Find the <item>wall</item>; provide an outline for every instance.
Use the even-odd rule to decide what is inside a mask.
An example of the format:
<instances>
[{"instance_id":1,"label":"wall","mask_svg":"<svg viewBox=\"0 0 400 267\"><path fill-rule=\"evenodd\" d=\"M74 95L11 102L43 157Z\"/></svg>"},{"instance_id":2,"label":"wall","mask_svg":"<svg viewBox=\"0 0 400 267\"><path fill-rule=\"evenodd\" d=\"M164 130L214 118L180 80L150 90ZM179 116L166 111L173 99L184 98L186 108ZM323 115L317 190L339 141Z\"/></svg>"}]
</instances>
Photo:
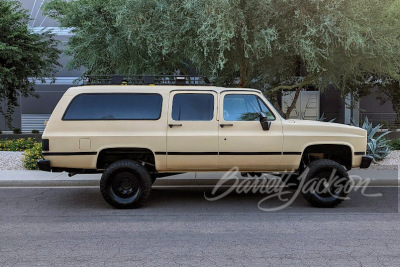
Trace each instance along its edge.
<instances>
[{"instance_id":1,"label":"wall","mask_svg":"<svg viewBox=\"0 0 400 267\"><path fill-rule=\"evenodd\" d=\"M328 122L330 120L335 118L335 122L340 123L344 123L344 108L345 106L344 101L339 92L332 87L328 87L328 88L324 90L321 94L320 105L321 115L322 117L322 113Z\"/></svg>"},{"instance_id":2,"label":"wall","mask_svg":"<svg viewBox=\"0 0 400 267\"><path fill-rule=\"evenodd\" d=\"M392 127L396 126L399 127L398 122L396 124L396 119L397 115L394 111L392 107L392 103L390 100L383 104L381 104L379 100L376 99L377 94L376 91L380 89L377 88L372 90L372 94L368 96L364 97L360 100L360 114L362 120L366 117L375 125L379 124L385 121Z\"/></svg>"}]
</instances>

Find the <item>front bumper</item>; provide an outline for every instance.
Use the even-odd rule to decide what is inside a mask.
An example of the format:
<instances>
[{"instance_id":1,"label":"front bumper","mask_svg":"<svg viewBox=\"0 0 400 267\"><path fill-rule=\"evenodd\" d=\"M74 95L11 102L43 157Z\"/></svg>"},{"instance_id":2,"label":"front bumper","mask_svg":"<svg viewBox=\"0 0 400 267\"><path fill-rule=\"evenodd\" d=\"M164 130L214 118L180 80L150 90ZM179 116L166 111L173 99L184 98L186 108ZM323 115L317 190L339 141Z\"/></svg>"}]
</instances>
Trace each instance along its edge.
<instances>
[{"instance_id":1,"label":"front bumper","mask_svg":"<svg viewBox=\"0 0 400 267\"><path fill-rule=\"evenodd\" d=\"M373 160L373 157L371 156L363 156L362 159L360 167L361 168L366 169L364 168L369 168Z\"/></svg>"},{"instance_id":2,"label":"front bumper","mask_svg":"<svg viewBox=\"0 0 400 267\"><path fill-rule=\"evenodd\" d=\"M41 159L37 161L37 164L39 168L39 170L44 171L50 172L51 171L50 160Z\"/></svg>"}]
</instances>

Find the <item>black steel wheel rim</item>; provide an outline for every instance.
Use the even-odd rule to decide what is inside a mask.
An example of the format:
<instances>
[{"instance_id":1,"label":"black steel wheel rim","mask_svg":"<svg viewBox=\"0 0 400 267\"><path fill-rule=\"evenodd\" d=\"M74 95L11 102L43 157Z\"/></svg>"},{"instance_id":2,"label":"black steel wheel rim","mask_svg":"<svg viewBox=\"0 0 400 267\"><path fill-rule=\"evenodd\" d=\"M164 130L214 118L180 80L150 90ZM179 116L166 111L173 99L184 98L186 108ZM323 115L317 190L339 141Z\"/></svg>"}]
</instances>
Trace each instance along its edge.
<instances>
[{"instance_id":1,"label":"black steel wheel rim","mask_svg":"<svg viewBox=\"0 0 400 267\"><path fill-rule=\"evenodd\" d=\"M320 171L314 175L314 179L318 179L316 186L312 190L312 194L318 199L326 202L333 201L337 199L341 196L343 189L345 186L345 180L341 177L339 173L334 173L334 179L331 178L332 172L335 170L332 169L328 170L324 170Z\"/></svg>"},{"instance_id":2,"label":"black steel wheel rim","mask_svg":"<svg viewBox=\"0 0 400 267\"><path fill-rule=\"evenodd\" d=\"M140 197L142 190L141 182L135 174L131 172L127 171L123 171L115 174L111 182L110 187L111 194L116 201L120 203L130 203L134 201Z\"/></svg>"}]
</instances>

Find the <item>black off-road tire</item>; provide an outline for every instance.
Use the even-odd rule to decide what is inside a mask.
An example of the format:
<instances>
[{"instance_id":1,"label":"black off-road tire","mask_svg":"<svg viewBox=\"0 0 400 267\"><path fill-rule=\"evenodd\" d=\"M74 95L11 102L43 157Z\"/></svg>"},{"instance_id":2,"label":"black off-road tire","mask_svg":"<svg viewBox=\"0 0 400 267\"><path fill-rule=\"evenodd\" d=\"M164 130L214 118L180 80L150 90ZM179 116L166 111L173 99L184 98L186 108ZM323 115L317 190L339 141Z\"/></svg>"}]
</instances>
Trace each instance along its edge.
<instances>
[{"instance_id":1,"label":"black off-road tire","mask_svg":"<svg viewBox=\"0 0 400 267\"><path fill-rule=\"evenodd\" d=\"M119 209L129 209L141 207L149 197L152 185L152 179L150 175L143 165L133 160L119 160L110 165L102 175L100 183L100 191L105 201L113 207Z\"/></svg>"},{"instance_id":2,"label":"black off-road tire","mask_svg":"<svg viewBox=\"0 0 400 267\"><path fill-rule=\"evenodd\" d=\"M302 190L302 194L305 199L312 205L316 207L329 208L335 207L341 203L346 197L348 193L350 184L349 183L349 176L346 169L338 163L331 160L324 159L318 160L312 162L307 166L308 172L305 178ZM336 179L332 179L333 183L327 182L324 188L329 188L329 193L318 193L318 189L317 186L312 186L312 184L319 180L324 179L318 176L326 177L326 173L331 173L334 169L336 172ZM330 180L328 176L326 182ZM336 181L338 186L334 186ZM314 192L313 189L317 189Z\"/></svg>"},{"instance_id":3,"label":"black off-road tire","mask_svg":"<svg viewBox=\"0 0 400 267\"><path fill-rule=\"evenodd\" d=\"M283 175L282 180L287 187L287 188L297 190L299 188L300 184L299 176L301 175L295 174L287 174L291 176L284 176Z\"/></svg>"}]
</instances>

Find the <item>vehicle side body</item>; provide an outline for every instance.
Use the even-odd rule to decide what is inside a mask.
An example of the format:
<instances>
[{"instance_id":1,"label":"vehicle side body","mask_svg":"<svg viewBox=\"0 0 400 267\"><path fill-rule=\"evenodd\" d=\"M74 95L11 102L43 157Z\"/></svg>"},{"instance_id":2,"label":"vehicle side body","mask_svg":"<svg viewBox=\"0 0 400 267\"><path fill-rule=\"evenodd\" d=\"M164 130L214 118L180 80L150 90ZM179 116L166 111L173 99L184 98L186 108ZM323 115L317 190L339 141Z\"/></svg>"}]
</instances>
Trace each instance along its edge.
<instances>
[{"instance_id":1,"label":"vehicle side body","mask_svg":"<svg viewBox=\"0 0 400 267\"><path fill-rule=\"evenodd\" d=\"M364 129L340 124L311 121L289 120L283 119L260 91L252 89L223 88L207 86L126 86L110 85L92 86L71 87L64 95L56 107L48 122L42 138L47 142L43 150L43 156L47 161L39 168L43 170L77 172L102 172L116 160L129 159L143 163L150 172L160 174L165 173L213 171L226 171L237 165L242 172L293 172L300 171L302 166L316 159L332 159L349 169L361 167L365 157L367 137ZM149 120L131 119L79 120L65 120L65 114L75 97L86 94L156 94L162 97L160 118ZM230 95L254 95L263 102L270 112L270 127L265 131L258 120L240 121L224 120L228 116L224 108L224 99ZM213 98L211 119L206 121L174 120L172 114L174 97L183 94L204 94Z\"/></svg>"}]
</instances>

